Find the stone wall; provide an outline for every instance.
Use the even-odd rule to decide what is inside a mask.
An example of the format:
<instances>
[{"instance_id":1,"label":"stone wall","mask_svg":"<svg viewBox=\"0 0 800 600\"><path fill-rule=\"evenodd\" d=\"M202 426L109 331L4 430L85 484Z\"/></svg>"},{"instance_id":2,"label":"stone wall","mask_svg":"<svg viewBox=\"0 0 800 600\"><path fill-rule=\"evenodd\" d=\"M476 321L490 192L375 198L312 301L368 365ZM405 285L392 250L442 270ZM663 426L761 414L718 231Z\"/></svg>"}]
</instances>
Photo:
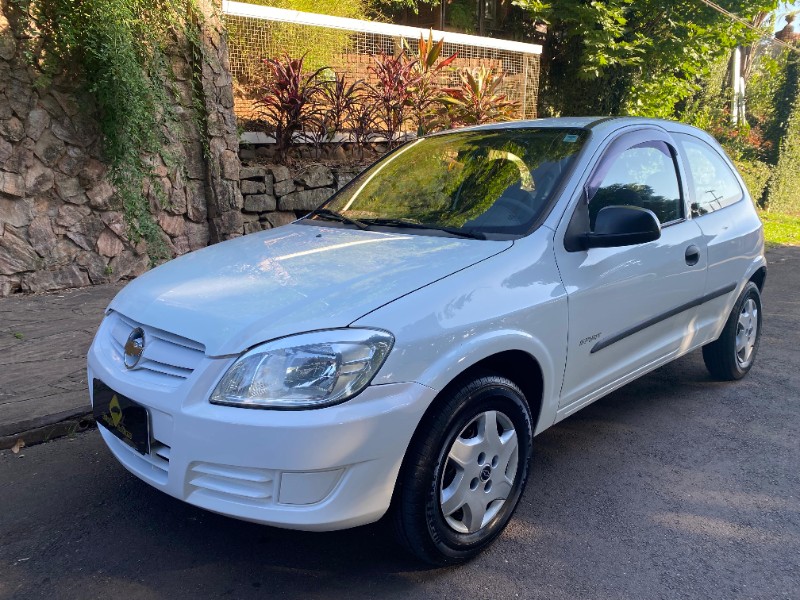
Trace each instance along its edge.
<instances>
[{"instance_id":1,"label":"stone wall","mask_svg":"<svg viewBox=\"0 0 800 600\"><path fill-rule=\"evenodd\" d=\"M241 167L241 189L243 196L243 212L244 232L249 233L280 226L291 222L315 209L336 191L344 186L361 170L356 167L332 167L312 163L294 170L293 174L287 166L270 164L266 165L251 164Z\"/></svg>"},{"instance_id":2,"label":"stone wall","mask_svg":"<svg viewBox=\"0 0 800 600\"><path fill-rule=\"evenodd\" d=\"M90 97L83 95L70 78L57 79L45 88L36 85L36 74L22 58L20 44L8 22L8 0L0 0L0 297L16 292L38 292L109 282L136 276L147 269L151 261L145 242L133 243L103 162L98 128ZM226 43L212 0L200 3L205 13L201 54L178 40L171 58L179 124L170 134L168 151L178 158L178 164L169 168L159 156L149 157L161 195L147 183L145 190L164 242L172 257L243 233L242 198L239 188L238 140ZM198 120L195 100L199 90L203 113Z\"/></svg>"},{"instance_id":3,"label":"stone wall","mask_svg":"<svg viewBox=\"0 0 800 600\"><path fill-rule=\"evenodd\" d=\"M125 218L103 161L101 141L92 100L69 78L54 81L44 88L36 84L36 74L21 57L21 46L7 20L9 0L0 0L0 233L0 297L19 292L42 292L129 279L142 273L153 264L145 241L131 241ZM291 168L276 164L258 164L277 160L272 144L241 148L241 161L226 40L212 0L199 1L205 13L201 53L179 41L169 55L178 127L166 131L169 154L179 159L169 167L160 156L147 157L156 178L143 189L171 258L229 238L286 224L310 212L353 178L362 167L387 149L377 142L364 149L350 144L332 145L322 153L313 147L298 147L291 163L305 165ZM196 98L203 104L199 120Z\"/></svg>"}]
</instances>

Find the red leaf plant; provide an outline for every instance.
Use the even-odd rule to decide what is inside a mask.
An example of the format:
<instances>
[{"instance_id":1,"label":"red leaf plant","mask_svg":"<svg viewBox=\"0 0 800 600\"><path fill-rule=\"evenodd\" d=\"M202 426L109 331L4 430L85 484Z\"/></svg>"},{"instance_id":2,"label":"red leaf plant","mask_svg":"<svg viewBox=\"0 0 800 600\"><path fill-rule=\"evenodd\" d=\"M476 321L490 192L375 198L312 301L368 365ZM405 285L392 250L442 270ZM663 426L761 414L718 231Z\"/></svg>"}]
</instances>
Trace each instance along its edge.
<instances>
[{"instance_id":1,"label":"red leaf plant","mask_svg":"<svg viewBox=\"0 0 800 600\"><path fill-rule=\"evenodd\" d=\"M373 57L375 64L369 68L375 79L375 83L369 86L369 97L375 103L378 116L382 127L381 131L387 139L390 147L394 145L408 117L407 111L414 88L420 81L420 75L416 68L418 60L409 58L403 50L398 56L388 56L384 54Z\"/></svg>"},{"instance_id":2,"label":"red leaf plant","mask_svg":"<svg viewBox=\"0 0 800 600\"><path fill-rule=\"evenodd\" d=\"M327 67L320 68L310 74L303 71L303 63L305 56L294 59L285 54L282 59L266 59L265 63L270 71L265 94L258 103L262 110L268 117L276 139L278 153L283 157L291 144L294 134L304 130L319 111L319 98L322 92L319 76Z\"/></svg>"}]
</instances>

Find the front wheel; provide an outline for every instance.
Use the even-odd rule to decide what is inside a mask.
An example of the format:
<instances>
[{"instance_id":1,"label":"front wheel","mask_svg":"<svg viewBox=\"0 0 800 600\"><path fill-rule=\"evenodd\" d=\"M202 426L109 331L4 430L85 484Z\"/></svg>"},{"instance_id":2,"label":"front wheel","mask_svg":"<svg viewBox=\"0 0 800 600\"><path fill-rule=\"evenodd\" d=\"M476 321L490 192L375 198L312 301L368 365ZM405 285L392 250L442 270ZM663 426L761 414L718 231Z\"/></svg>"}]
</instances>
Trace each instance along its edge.
<instances>
[{"instance_id":1,"label":"front wheel","mask_svg":"<svg viewBox=\"0 0 800 600\"><path fill-rule=\"evenodd\" d=\"M722 333L717 340L703 347L703 359L710 373L717 379L729 381L741 379L750 369L754 362L760 339L762 319L760 293L758 287L753 282L748 282L730 314Z\"/></svg>"},{"instance_id":2,"label":"front wheel","mask_svg":"<svg viewBox=\"0 0 800 600\"><path fill-rule=\"evenodd\" d=\"M529 407L520 389L508 379L488 374L464 383L447 396L422 423L412 442L401 473L394 499L393 516L398 539L408 550L427 563L437 565L453 564L466 561L481 552L501 533L513 514L528 477L532 442L532 421Z\"/></svg>"}]
</instances>

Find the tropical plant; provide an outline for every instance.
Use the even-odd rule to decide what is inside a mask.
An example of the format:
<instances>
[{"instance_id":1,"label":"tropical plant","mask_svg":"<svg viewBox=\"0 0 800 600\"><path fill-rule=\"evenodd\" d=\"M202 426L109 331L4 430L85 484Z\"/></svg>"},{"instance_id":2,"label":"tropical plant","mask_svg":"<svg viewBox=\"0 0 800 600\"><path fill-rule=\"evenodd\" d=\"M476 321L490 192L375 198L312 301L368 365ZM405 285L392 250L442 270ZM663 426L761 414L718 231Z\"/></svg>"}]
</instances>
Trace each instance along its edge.
<instances>
[{"instance_id":1,"label":"tropical plant","mask_svg":"<svg viewBox=\"0 0 800 600\"><path fill-rule=\"evenodd\" d=\"M439 101L445 108L444 115L451 125L471 125L511 120L517 117L519 106L517 102L509 100L502 90L504 77L502 73L493 68L479 67L472 69L463 69L459 71L460 81L459 87L445 89L446 94Z\"/></svg>"},{"instance_id":2,"label":"tropical plant","mask_svg":"<svg viewBox=\"0 0 800 600\"><path fill-rule=\"evenodd\" d=\"M384 54L373 57L375 64L370 67L370 72L376 80L374 84L369 85L368 97L375 103L382 134L386 137L390 147L394 145L402 128L408 117L407 111L414 88L420 81L420 76L416 69L417 60L409 58L403 49L398 56L388 56Z\"/></svg>"},{"instance_id":3,"label":"tropical plant","mask_svg":"<svg viewBox=\"0 0 800 600\"><path fill-rule=\"evenodd\" d=\"M409 104L418 135L423 135L436 126L438 100L443 96L443 90L437 83L436 79L442 71L450 66L457 57L457 52L439 61L444 45L444 39L434 42L432 30L430 30L427 42L421 35L418 44L418 49L414 71L418 76L418 81L410 90ZM403 40L404 47L409 50L407 43Z\"/></svg>"},{"instance_id":4,"label":"tropical plant","mask_svg":"<svg viewBox=\"0 0 800 600\"><path fill-rule=\"evenodd\" d=\"M319 109L317 101L323 89L319 76L326 68L321 68L309 73L304 72L303 67L304 56L294 60L285 54L282 60L270 59L264 60L270 72L265 95L258 102L259 107L270 120L269 124L274 133L276 141L276 148L281 156L285 156L295 133L305 130L316 116Z\"/></svg>"},{"instance_id":5,"label":"tropical plant","mask_svg":"<svg viewBox=\"0 0 800 600\"><path fill-rule=\"evenodd\" d=\"M346 118L346 125L351 134L352 140L356 145L363 160L365 145L370 142L374 135L377 125L377 112L375 106L366 95L360 95L359 99L351 107Z\"/></svg>"},{"instance_id":6,"label":"tropical plant","mask_svg":"<svg viewBox=\"0 0 800 600\"><path fill-rule=\"evenodd\" d=\"M323 106L317 121L323 123L326 131L325 141L330 142L334 139L335 134L344 131L348 118L356 103L361 102L366 91L363 80L357 80L353 82L348 82L346 75L342 73L333 73L331 78L324 81L321 87L321 102Z\"/></svg>"}]
</instances>

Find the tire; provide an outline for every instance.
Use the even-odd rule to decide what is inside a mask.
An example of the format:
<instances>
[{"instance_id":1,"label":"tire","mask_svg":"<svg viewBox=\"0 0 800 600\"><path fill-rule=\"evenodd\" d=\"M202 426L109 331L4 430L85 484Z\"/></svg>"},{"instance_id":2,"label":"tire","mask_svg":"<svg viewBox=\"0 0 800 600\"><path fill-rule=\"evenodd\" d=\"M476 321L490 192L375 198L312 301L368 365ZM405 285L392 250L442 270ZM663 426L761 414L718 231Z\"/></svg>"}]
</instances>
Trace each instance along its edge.
<instances>
[{"instance_id":1,"label":"tire","mask_svg":"<svg viewBox=\"0 0 800 600\"><path fill-rule=\"evenodd\" d=\"M703 357L707 368L714 378L725 381L739 380L748 373L754 363L760 340L762 321L762 309L759 288L752 282L748 282L734 306L721 335L717 340L703 347Z\"/></svg>"},{"instance_id":2,"label":"tire","mask_svg":"<svg viewBox=\"0 0 800 600\"><path fill-rule=\"evenodd\" d=\"M395 490L391 515L397 539L407 550L426 563L440 566L465 562L480 553L501 533L512 516L527 482L531 455L533 431L530 409L521 390L510 380L491 374L484 374L456 385L426 416L412 439Z\"/></svg>"}]
</instances>

